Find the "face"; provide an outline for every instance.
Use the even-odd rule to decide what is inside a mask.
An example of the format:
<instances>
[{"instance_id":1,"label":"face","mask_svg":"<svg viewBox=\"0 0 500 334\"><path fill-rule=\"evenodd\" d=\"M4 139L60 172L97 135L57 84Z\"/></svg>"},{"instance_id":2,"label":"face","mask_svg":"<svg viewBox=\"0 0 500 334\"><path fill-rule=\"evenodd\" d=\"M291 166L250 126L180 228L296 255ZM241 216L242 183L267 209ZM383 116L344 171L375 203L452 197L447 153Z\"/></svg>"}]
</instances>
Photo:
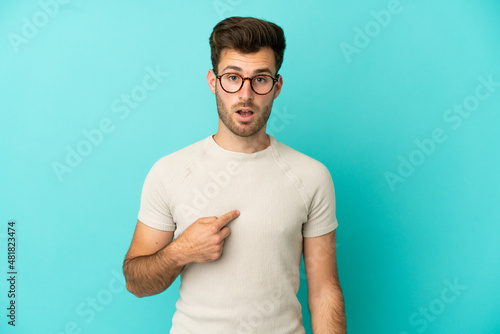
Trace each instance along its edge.
<instances>
[{"instance_id":1,"label":"face","mask_svg":"<svg viewBox=\"0 0 500 334\"><path fill-rule=\"evenodd\" d=\"M238 136L245 137L253 136L261 133L265 133L266 125L270 115L274 99L278 96L281 90L282 82L281 76L271 91L265 95L256 94L251 88L249 80L245 80L242 88L237 93L229 93L223 90L220 84L220 80L216 79L211 69L207 76L210 88L216 96L217 106L219 117L219 131L229 131ZM274 53L270 47L262 48L257 53L246 54L230 49L223 49L217 71L219 75L226 73L236 73L244 77L252 77L258 74L266 74L276 78L276 69Z\"/></svg>"}]
</instances>

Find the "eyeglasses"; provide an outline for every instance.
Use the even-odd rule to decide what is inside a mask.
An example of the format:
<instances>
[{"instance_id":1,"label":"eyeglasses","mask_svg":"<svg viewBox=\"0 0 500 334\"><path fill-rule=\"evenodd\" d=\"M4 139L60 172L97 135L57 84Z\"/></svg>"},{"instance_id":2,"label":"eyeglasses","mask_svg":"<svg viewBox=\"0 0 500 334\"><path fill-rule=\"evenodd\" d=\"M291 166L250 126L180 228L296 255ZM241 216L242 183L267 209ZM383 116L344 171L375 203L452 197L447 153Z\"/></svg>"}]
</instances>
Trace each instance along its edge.
<instances>
[{"instance_id":1,"label":"eyeglasses","mask_svg":"<svg viewBox=\"0 0 500 334\"><path fill-rule=\"evenodd\" d=\"M243 86L245 80L249 80L251 88L256 94L261 95L265 95L269 93L273 88L275 84L279 79L280 75L278 74L276 78L271 77L273 76L263 74L252 77L243 77L236 73L225 73L221 75L216 77L220 82L222 89L228 93L235 93L239 91Z\"/></svg>"}]
</instances>

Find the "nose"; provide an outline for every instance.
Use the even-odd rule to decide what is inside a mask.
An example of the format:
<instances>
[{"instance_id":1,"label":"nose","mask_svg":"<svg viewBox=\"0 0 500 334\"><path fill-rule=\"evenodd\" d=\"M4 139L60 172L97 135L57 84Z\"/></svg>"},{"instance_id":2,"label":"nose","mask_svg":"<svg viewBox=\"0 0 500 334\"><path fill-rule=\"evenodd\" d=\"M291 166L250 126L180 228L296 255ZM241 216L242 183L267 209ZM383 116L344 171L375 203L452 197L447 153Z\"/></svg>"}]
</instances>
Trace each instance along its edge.
<instances>
[{"instance_id":1,"label":"nose","mask_svg":"<svg viewBox=\"0 0 500 334\"><path fill-rule=\"evenodd\" d=\"M251 83L250 79L245 79L241 88L238 93L239 93L239 98L242 100L252 100L254 96L254 93L251 87Z\"/></svg>"}]
</instances>

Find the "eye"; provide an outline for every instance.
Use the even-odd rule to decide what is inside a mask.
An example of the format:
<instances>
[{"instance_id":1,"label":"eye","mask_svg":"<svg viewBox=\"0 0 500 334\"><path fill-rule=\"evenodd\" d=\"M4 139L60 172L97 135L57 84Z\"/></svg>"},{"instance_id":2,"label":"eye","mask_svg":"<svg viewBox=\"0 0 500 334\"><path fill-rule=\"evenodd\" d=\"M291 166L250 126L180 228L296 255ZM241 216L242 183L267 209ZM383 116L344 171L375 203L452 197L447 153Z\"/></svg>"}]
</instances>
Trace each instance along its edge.
<instances>
[{"instance_id":1,"label":"eye","mask_svg":"<svg viewBox=\"0 0 500 334\"><path fill-rule=\"evenodd\" d=\"M229 81L237 81L239 80L239 76L235 75L228 75L227 77Z\"/></svg>"},{"instance_id":2,"label":"eye","mask_svg":"<svg viewBox=\"0 0 500 334\"><path fill-rule=\"evenodd\" d=\"M258 76L254 78L254 82L258 84L266 84L270 79L266 76Z\"/></svg>"}]
</instances>

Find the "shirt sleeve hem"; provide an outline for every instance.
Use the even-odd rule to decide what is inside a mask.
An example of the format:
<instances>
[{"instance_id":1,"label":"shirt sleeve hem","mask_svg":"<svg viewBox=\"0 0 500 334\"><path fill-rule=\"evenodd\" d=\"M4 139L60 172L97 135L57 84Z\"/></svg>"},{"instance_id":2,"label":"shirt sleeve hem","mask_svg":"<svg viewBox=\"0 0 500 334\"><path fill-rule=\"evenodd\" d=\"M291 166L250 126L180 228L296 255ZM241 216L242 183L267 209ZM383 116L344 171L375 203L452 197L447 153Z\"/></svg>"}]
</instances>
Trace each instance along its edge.
<instances>
[{"instance_id":1,"label":"shirt sleeve hem","mask_svg":"<svg viewBox=\"0 0 500 334\"><path fill-rule=\"evenodd\" d=\"M139 221L140 221L144 224L155 229L163 231L168 231L172 232L176 229L175 225L162 223L157 222L149 219L140 215L138 217Z\"/></svg>"},{"instance_id":2,"label":"shirt sleeve hem","mask_svg":"<svg viewBox=\"0 0 500 334\"><path fill-rule=\"evenodd\" d=\"M303 237L317 237L326 234L335 230L338 226L338 222L336 221L335 220L334 224L321 228L315 229L311 231L304 231L303 233Z\"/></svg>"}]
</instances>

